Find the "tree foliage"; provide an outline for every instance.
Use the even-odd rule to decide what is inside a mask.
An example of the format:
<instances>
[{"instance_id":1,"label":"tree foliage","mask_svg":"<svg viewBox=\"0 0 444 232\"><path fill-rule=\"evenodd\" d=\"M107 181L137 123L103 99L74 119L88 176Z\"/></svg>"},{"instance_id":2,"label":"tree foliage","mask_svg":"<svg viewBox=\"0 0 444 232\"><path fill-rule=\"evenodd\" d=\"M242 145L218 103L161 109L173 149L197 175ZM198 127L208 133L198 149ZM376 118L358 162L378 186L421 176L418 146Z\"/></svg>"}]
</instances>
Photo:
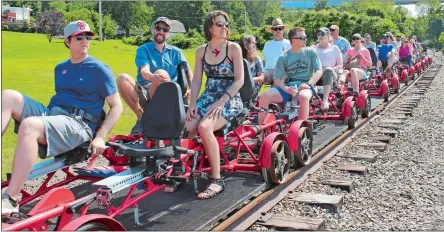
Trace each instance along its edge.
<instances>
[{"instance_id":1,"label":"tree foliage","mask_svg":"<svg viewBox=\"0 0 444 232\"><path fill-rule=\"evenodd\" d=\"M50 43L52 41L52 37L62 32L65 25L64 21L64 17L62 13L57 11L46 11L48 12L44 12L37 16L37 31L40 33L47 34L47 36Z\"/></svg>"}]
</instances>

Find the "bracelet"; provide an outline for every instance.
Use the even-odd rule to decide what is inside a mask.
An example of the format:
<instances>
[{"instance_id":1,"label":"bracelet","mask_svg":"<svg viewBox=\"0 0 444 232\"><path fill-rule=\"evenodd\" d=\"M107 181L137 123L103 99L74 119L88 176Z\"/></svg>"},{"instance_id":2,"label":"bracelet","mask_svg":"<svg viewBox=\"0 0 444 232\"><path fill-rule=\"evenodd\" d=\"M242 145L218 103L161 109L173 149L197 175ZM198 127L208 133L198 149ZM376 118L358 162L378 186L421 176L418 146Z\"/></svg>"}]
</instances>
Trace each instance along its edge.
<instances>
[{"instance_id":1,"label":"bracelet","mask_svg":"<svg viewBox=\"0 0 444 232\"><path fill-rule=\"evenodd\" d=\"M229 96L229 100L233 99L231 98L233 97L229 94L228 90L227 92L224 93L227 94Z\"/></svg>"}]
</instances>

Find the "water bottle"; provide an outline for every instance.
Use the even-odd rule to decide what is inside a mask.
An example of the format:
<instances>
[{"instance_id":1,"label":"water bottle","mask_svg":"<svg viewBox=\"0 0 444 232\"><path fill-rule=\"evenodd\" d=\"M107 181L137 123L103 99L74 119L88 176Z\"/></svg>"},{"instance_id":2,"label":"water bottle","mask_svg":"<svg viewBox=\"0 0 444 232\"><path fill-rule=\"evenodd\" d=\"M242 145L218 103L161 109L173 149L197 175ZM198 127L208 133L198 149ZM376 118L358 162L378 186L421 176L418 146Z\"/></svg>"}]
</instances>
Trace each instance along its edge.
<instances>
[{"instance_id":1,"label":"water bottle","mask_svg":"<svg viewBox=\"0 0 444 232\"><path fill-rule=\"evenodd\" d=\"M348 84L348 88L349 90L353 90L353 86L352 81L349 81Z\"/></svg>"},{"instance_id":2,"label":"water bottle","mask_svg":"<svg viewBox=\"0 0 444 232\"><path fill-rule=\"evenodd\" d=\"M290 107L292 109L294 109L298 107L298 93L297 95L298 91L296 83L293 87L295 89L295 93L292 96Z\"/></svg>"}]
</instances>

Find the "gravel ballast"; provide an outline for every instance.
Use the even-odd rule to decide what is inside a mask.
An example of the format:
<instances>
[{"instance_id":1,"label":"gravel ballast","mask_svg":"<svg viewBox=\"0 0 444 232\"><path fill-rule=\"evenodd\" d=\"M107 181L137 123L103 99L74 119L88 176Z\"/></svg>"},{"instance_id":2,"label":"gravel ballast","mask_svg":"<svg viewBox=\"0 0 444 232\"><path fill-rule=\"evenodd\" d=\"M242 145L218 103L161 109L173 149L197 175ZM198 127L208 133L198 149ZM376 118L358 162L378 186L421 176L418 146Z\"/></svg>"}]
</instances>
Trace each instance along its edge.
<instances>
[{"instance_id":1,"label":"gravel ballast","mask_svg":"<svg viewBox=\"0 0 444 232\"><path fill-rule=\"evenodd\" d=\"M381 152L357 146L357 144L365 142L375 142L368 138L379 135L374 133L375 127L385 119L389 119L395 110L410 94L394 104L390 108L371 123L372 127L367 127L360 131L353 141L341 150L344 154L377 154L376 161L372 163L367 161L344 158L336 156L330 160L299 187L293 191L297 192L342 195L344 199L344 204L339 213L335 213L321 207L309 205L302 205L290 199L285 198L269 212L278 214L326 219L326 230L444 230L444 69L441 68L427 91L413 112L413 116L407 117L399 127L397 136L390 141L387 150ZM318 183L322 180L328 178L351 179L355 181L352 193ZM368 167L369 171L367 175L363 176L333 169L336 165L345 164L359 164ZM277 229L254 224L250 229L257 230ZM443 62L435 58L435 65Z\"/></svg>"}]
</instances>

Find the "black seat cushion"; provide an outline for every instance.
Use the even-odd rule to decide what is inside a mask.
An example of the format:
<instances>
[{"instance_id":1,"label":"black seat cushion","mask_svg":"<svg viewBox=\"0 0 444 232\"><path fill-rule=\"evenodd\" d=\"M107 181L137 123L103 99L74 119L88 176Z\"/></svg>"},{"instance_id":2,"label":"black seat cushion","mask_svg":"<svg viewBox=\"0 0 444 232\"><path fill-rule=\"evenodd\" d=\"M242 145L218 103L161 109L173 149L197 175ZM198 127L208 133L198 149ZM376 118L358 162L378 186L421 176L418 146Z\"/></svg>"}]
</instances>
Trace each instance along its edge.
<instances>
[{"instance_id":1,"label":"black seat cushion","mask_svg":"<svg viewBox=\"0 0 444 232\"><path fill-rule=\"evenodd\" d=\"M247 102L251 101L254 94L255 88L253 76L252 76L248 61L245 59L243 59L244 71L244 81L243 85L240 89L239 92L241 96L242 102Z\"/></svg>"},{"instance_id":2,"label":"black seat cushion","mask_svg":"<svg viewBox=\"0 0 444 232\"><path fill-rule=\"evenodd\" d=\"M126 143L128 144L123 144L119 146L118 153L119 153L126 156L135 157L141 156L144 157L150 156L161 157L171 157L174 155L174 151L172 146L157 148L148 148L143 144L138 144Z\"/></svg>"},{"instance_id":3,"label":"black seat cushion","mask_svg":"<svg viewBox=\"0 0 444 232\"><path fill-rule=\"evenodd\" d=\"M188 85L188 83L186 77L186 72L184 66L186 64L180 63L177 67L178 77L177 82L180 88L181 88L182 96L184 95L187 89Z\"/></svg>"},{"instance_id":4,"label":"black seat cushion","mask_svg":"<svg viewBox=\"0 0 444 232\"><path fill-rule=\"evenodd\" d=\"M151 100L147 105L142 115L142 124L144 133L146 139L163 140L169 140L178 138L180 136L185 124L185 110L182 97L181 90L178 84L173 82L167 82L159 85Z\"/></svg>"}]
</instances>

